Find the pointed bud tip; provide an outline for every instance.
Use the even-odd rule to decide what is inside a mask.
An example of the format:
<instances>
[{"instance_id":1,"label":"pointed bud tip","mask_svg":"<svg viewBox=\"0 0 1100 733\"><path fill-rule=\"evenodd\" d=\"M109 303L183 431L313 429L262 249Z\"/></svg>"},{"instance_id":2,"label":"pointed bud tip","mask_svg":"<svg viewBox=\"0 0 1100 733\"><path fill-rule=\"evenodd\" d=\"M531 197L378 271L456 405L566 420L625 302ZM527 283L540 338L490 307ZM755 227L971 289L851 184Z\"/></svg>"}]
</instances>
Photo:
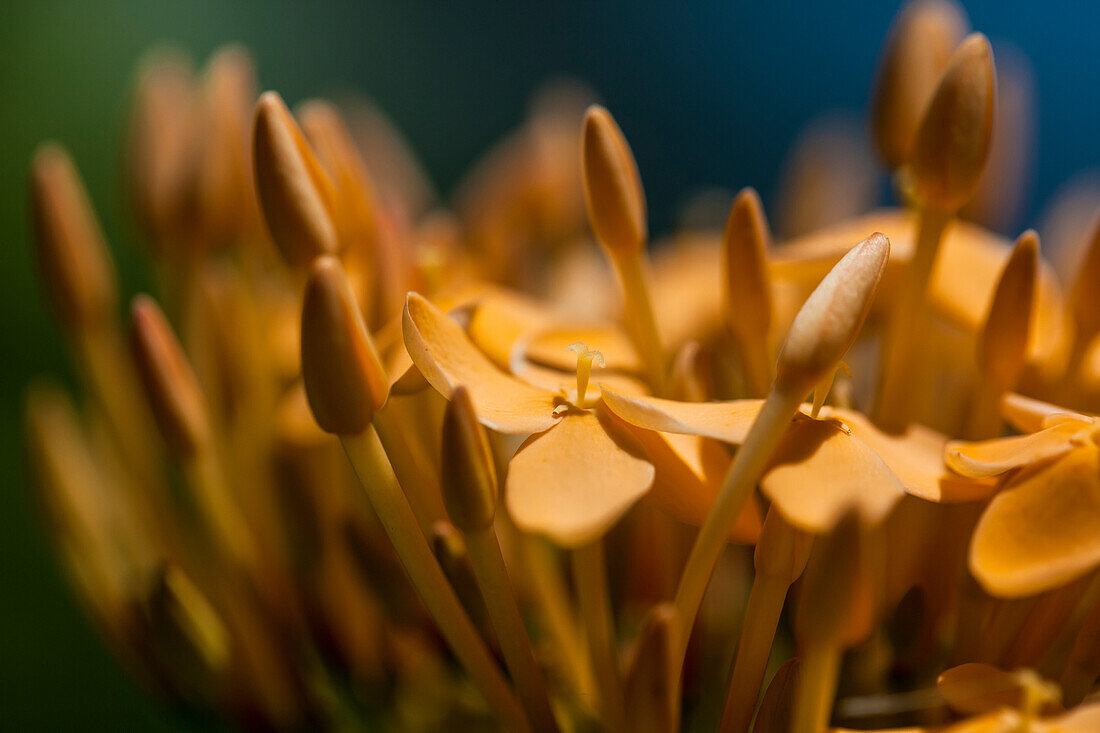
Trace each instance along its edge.
<instances>
[{"instance_id":1,"label":"pointed bud tip","mask_svg":"<svg viewBox=\"0 0 1100 733\"><path fill-rule=\"evenodd\" d=\"M738 193L730 209L723 234L723 249L727 304L727 317L736 334L743 335L755 334L761 338L767 333L771 321L772 301L767 269L767 252L771 242L771 234L761 201L755 189L747 186Z\"/></svg>"},{"instance_id":2,"label":"pointed bud tip","mask_svg":"<svg viewBox=\"0 0 1100 733\"><path fill-rule=\"evenodd\" d=\"M131 301L131 338L138 371L157 423L168 444L179 457L192 457L210 441L210 427L205 399L191 366L173 330L156 301L147 295L139 294Z\"/></svg>"},{"instance_id":3,"label":"pointed bud tip","mask_svg":"<svg viewBox=\"0 0 1100 733\"><path fill-rule=\"evenodd\" d=\"M467 389L459 384L453 391L444 415L442 434L442 492L448 514L453 524L463 532L482 530L491 525L495 513L497 494L497 479L491 450L484 429L479 423Z\"/></svg>"},{"instance_id":4,"label":"pointed bud tip","mask_svg":"<svg viewBox=\"0 0 1100 733\"><path fill-rule=\"evenodd\" d=\"M925 112L917 131L912 154L911 167L917 195L923 204L947 212L955 212L972 197L977 189L990 150L995 102L995 76L992 51L987 38L978 32L965 38L956 50Z\"/></svg>"},{"instance_id":5,"label":"pointed bud tip","mask_svg":"<svg viewBox=\"0 0 1100 733\"><path fill-rule=\"evenodd\" d=\"M1039 239L1035 230L1027 230L1019 237L998 281L978 345L978 361L983 373L996 380L997 384L1007 388L1012 387L1026 363L1032 309L1035 295L1039 255Z\"/></svg>"},{"instance_id":6,"label":"pointed bud tip","mask_svg":"<svg viewBox=\"0 0 1100 733\"><path fill-rule=\"evenodd\" d=\"M318 162L282 99L276 92L268 91L261 94L257 102L253 127L253 160L256 188L261 206L271 234L288 263L294 266L304 266L320 255L334 253L338 248L338 235L333 217L335 193L328 177Z\"/></svg>"},{"instance_id":7,"label":"pointed bud tip","mask_svg":"<svg viewBox=\"0 0 1100 733\"><path fill-rule=\"evenodd\" d=\"M388 380L343 269L336 257L322 256L314 262L304 293L301 329L301 358L303 379L310 407L319 426L327 432L337 434L358 434L368 427L375 411L384 405L388 396Z\"/></svg>"},{"instance_id":8,"label":"pointed bud tip","mask_svg":"<svg viewBox=\"0 0 1100 733\"><path fill-rule=\"evenodd\" d=\"M117 289L115 272L100 227L73 161L65 149L57 143L45 142L36 150L30 168L29 195L32 212L36 257L42 283L55 315L67 328L74 329L103 322L115 316Z\"/></svg>"},{"instance_id":9,"label":"pointed bud tip","mask_svg":"<svg viewBox=\"0 0 1100 733\"><path fill-rule=\"evenodd\" d=\"M957 3L950 0L917 0L906 4L899 14L884 49L872 97L872 128L874 140L880 157L889 168L898 168L909 160L915 135L923 113L957 45L967 31L968 23L964 13Z\"/></svg>"},{"instance_id":10,"label":"pointed bud tip","mask_svg":"<svg viewBox=\"0 0 1100 733\"><path fill-rule=\"evenodd\" d=\"M585 112L582 140L582 178L589 221L598 241L613 257L628 256L640 252L647 239L645 201L636 162L621 130L609 112L601 106L593 105Z\"/></svg>"},{"instance_id":11,"label":"pointed bud tip","mask_svg":"<svg viewBox=\"0 0 1100 733\"><path fill-rule=\"evenodd\" d=\"M876 232L851 249L832 269L804 303L791 325L777 364L777 388L799 390L803 395L829 375L854 341L867 315L889 255L890 245L886 236Z\"/></svg>"}]
</instances>

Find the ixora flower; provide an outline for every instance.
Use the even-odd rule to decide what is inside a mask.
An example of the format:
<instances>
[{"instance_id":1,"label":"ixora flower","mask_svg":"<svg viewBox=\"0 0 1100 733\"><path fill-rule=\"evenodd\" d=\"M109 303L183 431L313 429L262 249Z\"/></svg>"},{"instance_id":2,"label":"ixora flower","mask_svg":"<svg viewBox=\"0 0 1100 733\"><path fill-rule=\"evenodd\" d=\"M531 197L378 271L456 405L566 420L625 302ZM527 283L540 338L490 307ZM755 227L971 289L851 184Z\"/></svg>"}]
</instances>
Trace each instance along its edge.
<instances>
[{"instance_id":1,"label":"ixora flower","mask_svg":"<svg viewBox=\"0 0 1100 733\"><path fill-rule=\"evenodd\" d=\"M1100 450L1097 443L1100 427L1097 418L1011 394L1004 403L1006 418L1025 435L975 442L952 442L946 446L945 463L959 475L982 479L1004 476L1002 489L990 502L975 530L970 549L970 570L992 595L1008 598L1028 596L1055 588L1090 571L1100 563Z\"/></svg>"},{"instance_id":2,"label":"ixora flower","mask_svg":"<svg viewBox=\"0 0 1100 733\"><path fill-rule=\"evenodd\" d=\"M883 713L915 732L1100 730L1095 694L1100 672L1100 418L1093 417L1100 383L1100 215L1056 217L1073 235L1052 234L1082 264L1063 282L1029 228L1012 241L983 228L1010 220L1026 184L1027 85L1018 65L994 62L990 45L950 0L915 0L899 15L872 96L872 133L880 161L891 174L900 208L875 210L873 162L843 125L806 135L794 154L772 222L750 186L714 207L697 202L666 241L651 246L641 172L619 123L583 88L559 85L538 95L523 123L477 164L449 202L436 196L401 137L370 106L310 100L289 109L275 91L258 95L244 51L221 50L198 76L176 55L151 60L139 74L127 162L129 190L161 282L159 296L132 299L128 334L115 316L122 299L107 245L72 161L58 144L43 144L31 163L30 198L41 281L88 393L77 402L47 384L29 390L25 431L49 530L74 587L120 660L173 701L215 708L248 728L444 730L704 730L812 733L877 726ZM769 660L785 661L761 696Z\"/></svg>"}]
</instances>

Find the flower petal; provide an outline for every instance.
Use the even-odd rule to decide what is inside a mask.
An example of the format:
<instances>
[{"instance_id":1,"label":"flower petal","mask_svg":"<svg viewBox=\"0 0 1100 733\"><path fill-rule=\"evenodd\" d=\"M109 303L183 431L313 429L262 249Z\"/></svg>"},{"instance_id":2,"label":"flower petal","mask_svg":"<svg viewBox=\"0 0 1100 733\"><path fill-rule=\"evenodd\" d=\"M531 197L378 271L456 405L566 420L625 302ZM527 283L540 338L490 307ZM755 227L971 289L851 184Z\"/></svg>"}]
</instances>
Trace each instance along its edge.
<instances>
[{"instance_id":1,"label":"flower petal","mask_svg":"<svg viewBox=\"0 0 1100 733\"><path fill-rule=\"evenodd\" d=\"M909 494L930 501L941 503L953 503L979 500L993 492L999 483L995 480L971 478L952 474L946 470L943 461L944 449L948 438L914 422L901 436L880 431L867 417L855 411L825 406L820 414L824 418L835 417L845 424L851 431L870 447L897 476Z\"/></svg>"},{"instance_id":2,"label":"flower petal","mask_svg":"<svg viewBox=\"0 0 1100 733\"><path fill-rule=\"evenodd\" d=\"M654 469L637 440L610 419L589 411L570 411L547 432L530 437L511 460L506 481L506 504L513 520L522 531L544 534L562 547L578 547L599 538L639 499L650 490L654 479Z\"/></svg>"},{"instance_id":3,"label":"flower petal","mask_svg":"<svg viewBox=\"0 0 1100 733\"><path fill-rule=\"evenodd\" d=\"M608 409L627 422L638 427L662 432L688 434L712 438L733 444L742 443L761 409L763 400L744 400L700 403L682 402L652 397L628 396L616 391L608 385L603 387L603 400Z\"/></svg>"},{"instance_id":4,"label":"flower petal","mask_svg":"<svg viewBox=\"0 0 1100 733\"><path fill-rule=\"evenodd\" d=\"M791 524L808 532L821 533L831 530L847 511L855 509L865 524L875 524L883 519L904 494L903 485L891 470L868 445L834 420L796 419L773 455L773 466L760 480L760 489Z\"/></svg>"},{"instance_id":5,"label":"flower petal","mask_svg":"<svg viewBox=\"0 0 1100 733\"><path fill-rule=\"evenodd\" d=\"M467 332L471 340L498 368L509 370L514 349L521 338L532 331L542 329L550 320L551 316L543 307L522 295L501 289L494 289L485 293L479 300L473 310ZM574 366L565 361L569 369Z\"/></svg>"},{"instance_id":6,"label":"flower petal","mask_svg":"<svg viewBox=\"0 0 1100 733\"><path fill-rule=\"evenodd\" d=\"M946 445L944 459L949 468L964 476L978 478L1000 475L1012 469L1056 459L1072 450L1074 438L1088 429L1092 423L1075 420L1068 420L1032 434L977 442L952 441Z\"/></svg>"},{"instance_id":7,"label":"flower petal","mask_svg":"<svg viewBox=\"0 0 1100 733\"><path fill-rule=\"evenodd\" d=\"M695 526L702 526L720 490L731 461L728 452L715 442L698 436L658 432L632 427L631 431L643 446L656 470L655 482L647 500L659 509L676 519ZM759 536L762 524L759 506L754 498L746 503L730 532L730 541L741 544L754 544Z\"/></svg>"},{"instance_id":8,"label":"flower petal","mask_svg":"<svg viewBox=\"0 0 1100 733\"><path fill-rule=\"evenodd\" d=\"M1002 398L1001 411L1005 419L1018 430L1024 433L1034 433L1052 425L1056 421L1065 416L1083 421L1092 419L1087 416L1072 410L1011 392L1007 392Z\"/></svg>"},{"instance_id":9,"label":"flower petal","mask_svg":"<svg viewBox=\"0 0 1100 733\"><path fill-rule=\"evenodd\" d=\"M1026 690L1021 676L984 663L967 663L949 669L942 673L937 680L937 688L951 709L959 713L968 714L978 714L993 711L1003 707L1020 708L1025 701Z\"/></svg>"},{"instance_id":10,"label":"flower petal","mask_svg":"<svg viewBox=\"0 0 1100 733\"><path fill-rule=\"evenodd\" d=\"M556 405L553 393L526 384L500 371L473 344L459 325L438 308L416 293L408 293L403 321L404 338L410 357L433 388L448 398L454 387L461 384L468 389L480 421L498 432L518 434L543 432L559 420L553 414Z\"/></svg>"},{"instance_id":11,"label":"flower petal","mask_svg":"<svg viewBox=\"0 0 1100 733\"><path fill-rule=\"evenodd\" d=\"M993 498L976 527L971 544L969 559L971 572L989 593L998 597L1021 597L1041 592L1063 584L1090 570L1100 562L1100 452L1092 442L1077 447L1044 469L1029 473L1016 483L1011 484Z\"/></svg>"}]
</instances>

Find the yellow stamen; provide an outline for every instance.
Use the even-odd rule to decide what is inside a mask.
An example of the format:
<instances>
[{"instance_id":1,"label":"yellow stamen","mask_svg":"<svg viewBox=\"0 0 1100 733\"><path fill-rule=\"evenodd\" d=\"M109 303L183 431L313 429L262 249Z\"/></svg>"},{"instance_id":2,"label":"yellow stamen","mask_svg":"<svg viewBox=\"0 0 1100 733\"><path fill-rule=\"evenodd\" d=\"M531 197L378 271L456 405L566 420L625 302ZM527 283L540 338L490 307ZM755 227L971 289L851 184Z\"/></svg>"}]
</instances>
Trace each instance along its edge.
<instances>
[{"instance_id":1,"label":"yellow stamen","mask_svg":"<svg viewBox=\"0 0 1100 733\"><path fill-rule=\"evenodd\" d=\"M601 352L597 350L589 350L584 343L576 342L566 348L577 354L577 364L576 368L577 382L577 407L583 407L586 402L586 394L593 366L603 368L607 365Z\"/></svg>"}]
</instances>

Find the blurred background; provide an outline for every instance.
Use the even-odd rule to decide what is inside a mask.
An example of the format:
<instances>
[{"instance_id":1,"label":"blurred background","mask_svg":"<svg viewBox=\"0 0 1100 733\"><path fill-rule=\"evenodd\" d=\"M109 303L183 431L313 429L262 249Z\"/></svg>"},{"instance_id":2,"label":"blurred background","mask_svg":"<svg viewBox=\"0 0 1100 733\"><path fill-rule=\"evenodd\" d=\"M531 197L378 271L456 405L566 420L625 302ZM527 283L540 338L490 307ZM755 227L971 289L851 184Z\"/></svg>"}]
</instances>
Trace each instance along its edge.
<instances>
[{"instance_id":1,"label":"blurred background","mask_svg":"<svg viewBox=\"0 0 1100 733\"><path fill-rule=\"evenodd\" d=\"M531 92L545 80L566 76L588 81L619 121L637 156L656 234L670 229L683 202L701 188L756 186L770 211L785 155L805 124L825 110L844 110L862 125L879 52L898 5L892 2L776 3L695 2L690 9L646 2L433 3L420 0L189 2L9 2L0 4L0 295L5 343L0 364L0 699L1 729L187 729L208 728L210 720L187 720L160 708L129 681L104 651L63 584L28 493L19 426L24 385L37 373L72 380L59 337L39 298L28 243L26 168L36 144L47 138L64 142L80 167L115 253L126 295L147 286L148 272L122 196L121 150L134 66L150 45L169 41L200 62L223 42L239 41L255 55L262 88L278 89L289 103L351 89L373 97L407 136L443 195L494 140L522 121ZM973 27L991 37L997 55L1007 42L1031 61L1037 110L1036 146L1025 202L1006 234L1037 224L1045 205L1065 183L1100 165L1100 66L1094 45L1100 5L1066 1L974 0L964 3Z\"/></svg>"}]
</instances>

